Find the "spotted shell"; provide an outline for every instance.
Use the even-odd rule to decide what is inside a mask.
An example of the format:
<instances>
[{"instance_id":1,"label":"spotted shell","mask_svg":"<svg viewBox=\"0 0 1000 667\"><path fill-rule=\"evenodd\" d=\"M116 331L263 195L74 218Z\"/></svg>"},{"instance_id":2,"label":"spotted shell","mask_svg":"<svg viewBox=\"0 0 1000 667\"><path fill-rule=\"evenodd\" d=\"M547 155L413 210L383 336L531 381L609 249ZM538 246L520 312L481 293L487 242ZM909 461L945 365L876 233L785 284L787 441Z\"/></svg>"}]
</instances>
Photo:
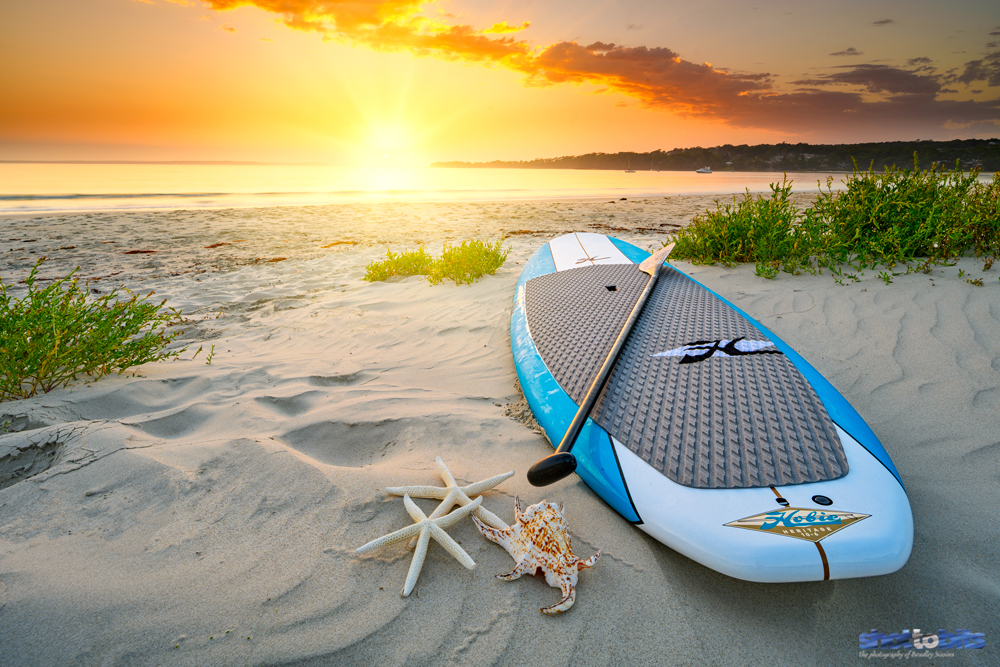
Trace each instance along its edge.
<instances>
[{"instance_id":1,"label":"spotted shell","mask_svg":"<svg viewBox=\"0 0 1000 667\"><path fill-rule=\"evenodd\" d=\"M563 598L555 604L540 610L547 614L556 614L569 609L575 601L575 589L579 571L593 566L601 555L601 550L584 560L577 558L572 552L569 528L564 518L562 504L545 501L530 506L522 512L519 499L515 497L515 524L504 530L493 528L473 517L479 529L487 539L504 547L517 564L513 571L496 577L513 582L523 574L544 574L547 584L562 590Z\"/></svg>"}]
</instances>

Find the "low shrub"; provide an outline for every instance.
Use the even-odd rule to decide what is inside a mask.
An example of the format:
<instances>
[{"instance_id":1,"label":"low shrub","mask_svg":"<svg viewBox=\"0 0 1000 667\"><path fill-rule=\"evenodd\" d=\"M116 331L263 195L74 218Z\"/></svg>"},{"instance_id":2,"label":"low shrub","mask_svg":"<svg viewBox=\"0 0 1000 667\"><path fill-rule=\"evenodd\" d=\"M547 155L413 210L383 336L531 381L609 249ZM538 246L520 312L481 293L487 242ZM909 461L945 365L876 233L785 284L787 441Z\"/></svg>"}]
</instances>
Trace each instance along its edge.
<instances>
[{"instance_id":1,"label":"low shrub","mask_svg":"<svg viewBox=\"0 0 1000 667\"><path fill-rule=\"evenodd\" d=\"M811 210L823 235L817 240L816 255L821 265L850 264L859 270L880 265L892 268L895 264L906 264L918 258L926 258L935 263L945 262L968 251L972 245L972 230L981 220L969 203L982 195L978 172L964 173L958 168L949 172L933 167L929 170L921 170L915 165L913 171L889 167L882 173L855 170L848 180L845 191L833 192L828 181L826 192L821 191Z\"/></svg>"},{"instance_id":2,"label":"low shrub","mask_svg":"<svg viewBox=\"0 0 1000 667\"><path fill-rule=\"evenodd\" d=\"M776 275L778 266L785 265L790 271L808 256L808 240L801 233L802 214L789 199L792 183L783 178L782 184L771 184L771 198L753 197L748 190L741 201L733 200L733 204L717 203L717 209L695 216L691 224L678 232L673 239L677 244L671 254L674 258L687 259L696 264L709 264L717 262L730 266L740 263L756 263L758 275L769 277Z\"/></svg>"},{"instance_id":3,"label":"low shrub","mask_svg":"<svg viewBox=\"0 0 1000 667\"><path fill-rule=\"evenodd\" d=\"M427 275L434 262L433 258L427 254L423 246L422 246L416 250L397 254L387 249L387 259L380 262L371 262L366 268L365 280L370 282L384 280L390 277L395 276Z\"/></svg>"},{"instance_id":4,"label":"low shrub","mask_svg":"<svg viewBox=\"0 0 1000 667\"><path fill-rule=\"evenodd\" d=\"M73 277L75 270L65 277L55 280L43 288L38 285L37 272L45 257L35 264L26 281L28 293L20 300L9 294L7 286L0 279L0 400L24 398L65 386L83 374L95 380L116 371L119 375L130 367L177 356L187 348L167 351L166 346L176 338L179 332L169 333L166 328L181 322L181 311L148 302L152 292L144 297L117 288L96 298L89 296Z\"/></svg>"},{"instance_id":5,"label":"low shrub","mask_svg":"<svg viewBox=\"0 0 1000 667\"><path fill-rule=\"evenodd\" d=\"M983 260L986 269L1000 256L1000 173L989 184L978 180L978 170L967 173L961 170L919 169L916 160L913 170L902 170L890 166L883 172L854 170L846 179L844 190L833 191L831 176L811 207L798 211L789 199L792 184L784 178L781 185L771 184L771 198L746 194L741 202L723 205L694 218L691 224L673 236L677 244L671 256L698 264L755 262L758 275L771 278L781 269L795 274L799 269L813 272L827 266L839 281L844 275L840 267L845 264L860 272L882 266L892 269L899 263L914 271L913 263L919 261L919 269L946 263L971 252Z\"/></svg>"},{"instance_id":6,"label":"low shrub","mask_svg":"<svg viewBox=\"0 0 1000 667\"><path fill-rule=\"evenodd\" d=\"M492 244L478 240L463 241L461 245L456 247L446 245L440 258L432 265L429 277L430 282L435 284L444 279L451 279L457 284L470 284L484 275L492 275L502 267L511 249L501 248L503 239L499 239Z\"/></svg>"},{"instance_id":7,"label":"low shrub","mask_svg":"<svg viewBox=\"0 0 1000 667\"><path fill-rule=\"evenodd\" d=\"M441 257L436 260L428 254L423 246L414 251L403 252L398 254L387 250L387 259L379 262L372 262L367 266L364 280L372 282L394 276L426 275L431 283L436 284L445 279L453 280L457 284L468 284L485 275L492 275L503 265L511 249L502 249L503 238L493 243L473 239L464 241L458 247L445 245Z\"/></svg>"}]
</instances>

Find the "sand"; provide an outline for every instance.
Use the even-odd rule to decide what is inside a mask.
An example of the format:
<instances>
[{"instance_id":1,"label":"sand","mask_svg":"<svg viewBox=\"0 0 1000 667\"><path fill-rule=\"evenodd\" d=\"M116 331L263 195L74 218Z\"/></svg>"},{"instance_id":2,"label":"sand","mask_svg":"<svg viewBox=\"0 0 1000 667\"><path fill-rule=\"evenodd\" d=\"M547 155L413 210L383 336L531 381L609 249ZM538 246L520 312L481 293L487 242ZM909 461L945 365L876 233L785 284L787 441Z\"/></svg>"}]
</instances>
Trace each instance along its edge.
<instances>
[{"instance_id":1,"label":"sand","mask_svg":"<svg viewBox=\"0 0 1000 667\"><path fill-rule=\"evenodd\" d=\"M973 259L884 282L871 272L856 283L838 286L829 275L756 278L752 268L678 266L734 302L799 350L860 411L891 454L909 491L915 522L913 556L900 572L879 578L779 585L737 581L690 561L625 522L574 476L542 490L529 486L523 473L551 447L525 417L508 344L510 305L520 268L549 235L574 230L610 232L647 249L712 203L712 196L630 201L352 205L320 207L70 215L0 220L0 276L16 290L37 257L47 255L40 276L55 277L77 265L94 290L118 284L155 295L186 314L183 358L25 400L0 403L0 481L0 663L7 665L834 665L859 663L858 634L871 630L964 629L986 633L987 648L940 656L921 664L996 664L1000 622L1000 493L1000 267L984 272ZM547 499L564 502L578 557L605 552L594 568L581 573L576 605L556 618L538 613L560 596L538 576L507 583L493 578L514 564L467 519L448 530L477 563L469 572L433 542L414 594L399 597L411 555L402 544L360 557L354 549L411 522L400 499L386 494L385 486L441 483L433 460L439 454L462 484L514 469L517 474L484 496L483 506L511 522L515 495L528 504ZM512 253L501 271L470 286L432 285L419 276L370 285L362 280L366 264L392 250L497 236L507 231ZM977 288L957 276L960 269L986 284ZM417 499L427 514L437 503Z\"/></svg>"}]
</instances>

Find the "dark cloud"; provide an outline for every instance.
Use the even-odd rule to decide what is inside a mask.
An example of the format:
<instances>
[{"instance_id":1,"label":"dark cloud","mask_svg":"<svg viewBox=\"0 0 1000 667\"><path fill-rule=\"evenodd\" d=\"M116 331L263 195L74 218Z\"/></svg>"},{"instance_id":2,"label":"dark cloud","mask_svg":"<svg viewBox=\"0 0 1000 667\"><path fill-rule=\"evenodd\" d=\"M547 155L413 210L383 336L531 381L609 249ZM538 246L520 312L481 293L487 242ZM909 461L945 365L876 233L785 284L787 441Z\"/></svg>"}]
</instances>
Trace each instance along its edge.
<instances>
[{"instance_id":1,"label":"dark cloud","mask_svg":"<svg viewBox=\"0 0 1000 667\"><path fill-rule=\"evenodd\" d=\"M891 19L884 19L877 21L873 22L871 25L878 27L895 23L895 21Z\"/></svg>"},{"instance_id":2,"label":"dark cloud","mask_svg":"<svg viewBox=\"0 0 1000 667\"><path fill-rule=\"evenodd\" d=\"M928 65L932 63L931 59L927 57L919 57L915 58L912 58L907 61L907 64L911 66L920 65Z\"/></svg>"},{"instance_id":3,"label":"dark cloud","mask_svg":"<svg viewBox=\"0 0 1000 667\"><path fill-rule=\"evenodd\" d=\"M956 123L952 129L961 129L961 138L965 138L971 136L988 136L995 139L1000 132L1000 126L996 122L986 121L975 121L964 123Z\"/></svg>"},{"instance_id":4,"label":"dark cloud","mask_svg":"<svg viewBox=\"0 0 1000 667\"><path fill-rule=\"evenodd\" d=\"M935 77L884 65L864 64L851 66L841 66L835 69L841 70L812 79L795 81L791 83L799 85L821 86L835 84L842 84L860 86L871 93L910 94L933 94L940 91L940 86Z\"/></svg>"},{"instance_id":5,"label":"dark cloud","mask_svg":"<svg viewBox=\"0 0 1000 667\"><path fill-rule=\"evenodd\" d=\"M938 133L946 124L959 125L980 122L987 124L1000 121L1000 101L980 103L970 101L962 102L936 100L933 95L899 95L877 102L866 102L856 93L825 91L800 91L793 93L769 96L746 100L744 104L734 107L726 120L730 125L808 133L819 131L835 131L870 132L873 137L883 136L887 129L897 133L911 132L915 134Z\"/></svg>"},{"instance_id":6,"label":"dark cloud","mask_svg":"<svg viewBox=\"0 0 1000 667\"><path fill-rule=\"evenodd\" d=\"M969 85L975 81L986 81L989 87L1000 86L1000 51L995 51L981 59L970 61L965 64L965 68L961 75L955 76L956 81Z\"/></svg>"},{"instance_id":7,"label":"dark cloud","mask_svg":"<svg viewBox=\"0 0 1000 667\"><path fill-rule=\"evenodd\" d=\"M853 47L849 47L849 48L843 51L835 52L828 55L835 56L859 56L863 55L863 52L859 51Z\"/></svg>"},{"instance_id":8,"label":"dark cloud","mask_svg":"<svg viewBox=\"0 0 1000 667\"><path fill-rule=\"evenodd\" d=\"M707 65L698 65L684 60L669 48L651 49L600 43L583 46L570 42L549 46L534 61L536 81L544 83L579 82L599 83L611 91L637 98L646 108L663 109L682 116L712 119L732 126L803 132L834 130L871 131L873 138L887 129L923 134L940 131L946 123L952 126L976 122L1000 121L1000 101L981 102L937 100L942 87L935 77L893 67L871 64L838 68L830 74L796 83L810 87L787 93L775 92L771 74L725 74ZM861 93L828 90L831 85L855 86L884 98L879 101L867 101Z\"/></svg>"}]
</instances>

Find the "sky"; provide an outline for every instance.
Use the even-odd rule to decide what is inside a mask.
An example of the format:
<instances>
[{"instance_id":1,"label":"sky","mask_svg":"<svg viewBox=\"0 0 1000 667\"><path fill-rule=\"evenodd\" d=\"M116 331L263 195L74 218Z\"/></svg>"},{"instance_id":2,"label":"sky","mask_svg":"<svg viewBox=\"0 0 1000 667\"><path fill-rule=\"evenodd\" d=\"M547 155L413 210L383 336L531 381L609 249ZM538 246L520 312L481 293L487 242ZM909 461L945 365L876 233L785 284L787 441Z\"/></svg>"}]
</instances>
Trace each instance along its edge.
<instances>
[{"instance_id":1,"label":"sky","mask_svg":"<svg viewBox=\"0 0 1000 667\"><path fill-rule=\"evenodd\" d=\"M679 0L0 0L0 160L231 160L317 162L347 166L424 166L436 160L524 160L590 153L787 142L826 143L1000 137L1000 4L993 0Z\"/></svg>"}]
</instances>

